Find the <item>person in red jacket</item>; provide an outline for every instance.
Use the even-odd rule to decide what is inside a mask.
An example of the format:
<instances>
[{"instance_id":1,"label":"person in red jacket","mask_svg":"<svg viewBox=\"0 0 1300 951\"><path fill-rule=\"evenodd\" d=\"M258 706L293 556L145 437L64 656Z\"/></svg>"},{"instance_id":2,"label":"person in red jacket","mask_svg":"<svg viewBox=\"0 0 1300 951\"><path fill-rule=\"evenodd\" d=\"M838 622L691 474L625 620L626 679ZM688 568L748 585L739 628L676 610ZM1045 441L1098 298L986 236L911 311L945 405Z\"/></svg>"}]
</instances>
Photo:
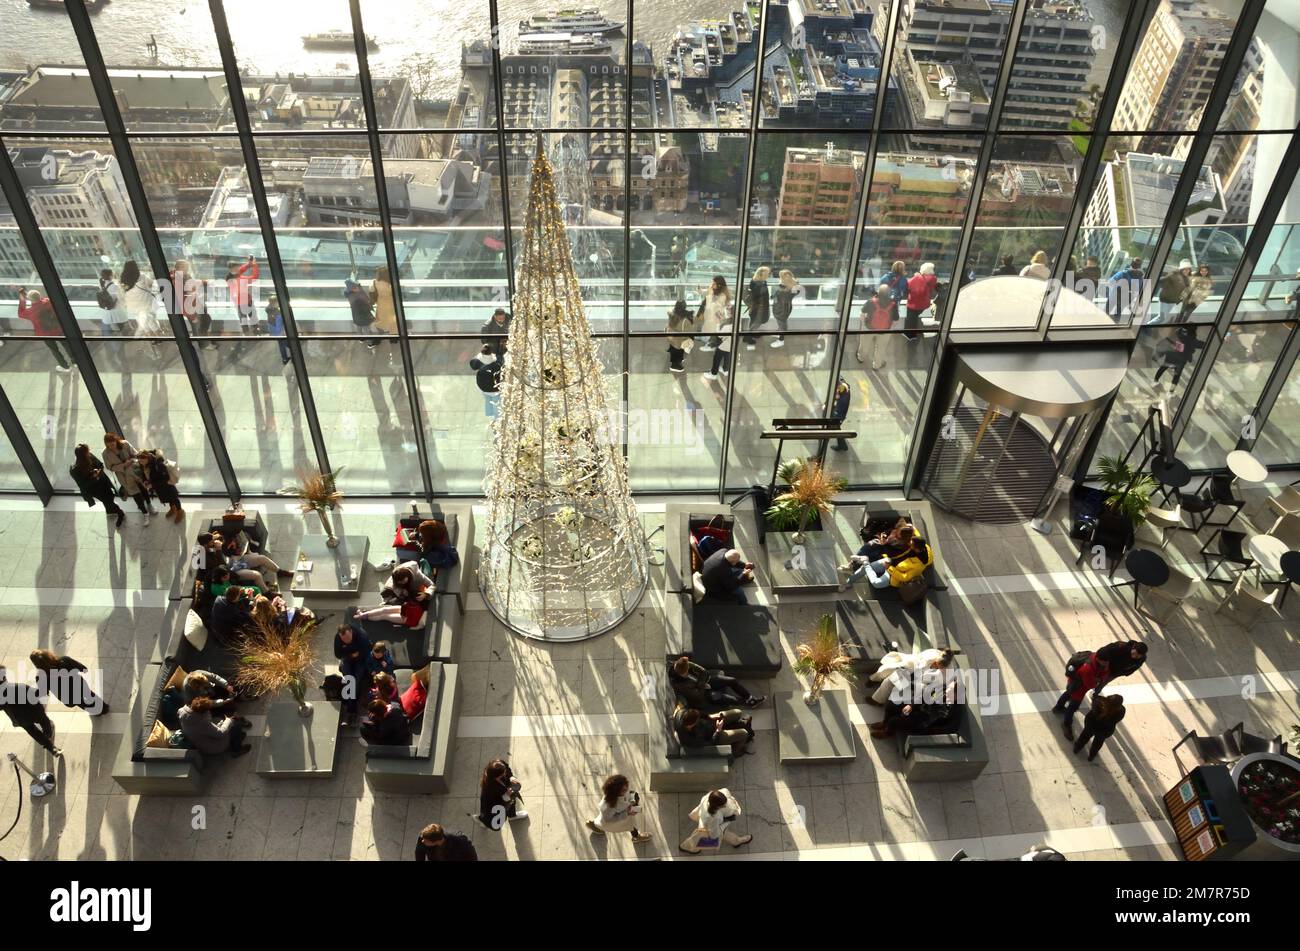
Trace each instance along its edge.
<instances>
[{"instance_id":1,"label":"person in red jacket","mask_svg":"<svg viewBox=\"0 0 1300 951\"><path fill-rule=\"evenodd\" d=\"M253 300L253 286L261 274L254 256L250 255L242 265L231 264L226 275L226 280L230 298L237 311L241 328L244 334L250 336L256 334L258 327L258 319L256 307Z\"/></svg>"},{"instance_id":2,"label":"person in red jacket","mask_svg":"<svg viewBox=\"0 0 1300 951\"><path fill-rule=\"evenodd\" d=\"M71 362L60 349L56 339L61 333L58 321L48 297L37 290L28 291L20 287L18 291L18 317L31 323L36 336L43 338L43 342L57 360L57 371L68 372L71 368Z\"/></svg>"},{"instance_id":3,"label":"person in red jacket","mask_svg":"<svg viewBox=\"0 0 1300 951\"><path fill-rule=\"evenodd\" d=\"M1068 678L1066 688L1052 709L1052 713L1063 713L1063 732L1067 739L1074 740L1073 717L1087 694L1099 688L1107 678L1109 664L1094 652L1087 661L1075 669L1073 676Z\"/></svg>"},{"instance_id":4,"label":"person in red jacket","mask_svg":"<svg viewBox=\"0 0 1300 951\"><path fill-rule=\"evenodd\" d=\"M907 284L907 311L904 326L904 335L909 341L919 338L920 319L922 314L932 306L937 288L937 278L935 274L935 264L925 261Z\"/></svg>"}]
</instances>

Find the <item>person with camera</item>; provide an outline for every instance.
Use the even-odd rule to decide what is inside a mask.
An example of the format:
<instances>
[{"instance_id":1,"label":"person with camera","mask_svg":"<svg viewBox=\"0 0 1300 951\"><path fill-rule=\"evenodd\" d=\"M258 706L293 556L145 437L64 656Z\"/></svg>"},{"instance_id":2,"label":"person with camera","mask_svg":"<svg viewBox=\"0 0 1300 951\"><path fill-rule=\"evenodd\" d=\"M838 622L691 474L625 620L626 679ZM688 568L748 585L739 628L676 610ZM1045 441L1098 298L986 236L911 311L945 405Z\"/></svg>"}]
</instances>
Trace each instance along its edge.
<instances>
[{"instance_id":1,"label":"person with camera","mask_svg":"<svg viewBox=\"0 0 1300 951\"><path fill-rule=\"evenodd\" d=\"M679 846L680 850L692 854L700 854L702 843L712 846L723 842L737 848L752 841L752 834L738 835L731 831L730 824L740 816L741 808L728 789L723 788L707 792L690 814L690 818L698 824Z\"/></svg>"},{"instance_id":2,"label":"person with camera","mask_svg":"<svg viewBox=\"0 0 1300 951\"><path fill-rule=\"evenodd\" d=\"M631 790L629 778L620 774L614 774L606 779L602 786L602 797L597 815L585 824L593 834L603 836L609 833L630 832L634 844L649 842L653 836L638 831L636 816L641 812L639 793Z\"/></svg>"},{"instance_id":3,"label":"person with camera","mask_svg":"<svg viewBox=\"0 0 1300 951\"><path fill-rule=\"evenodd\" d=\"M476 818L486 827L494 831L500 831L508 821L527 819L529 813L517 807L522 800L520 793L521 785L514 777L507 762L498 758L488 763L483 772L480 784L480 810Z\"/></svg>"}]
</instances>

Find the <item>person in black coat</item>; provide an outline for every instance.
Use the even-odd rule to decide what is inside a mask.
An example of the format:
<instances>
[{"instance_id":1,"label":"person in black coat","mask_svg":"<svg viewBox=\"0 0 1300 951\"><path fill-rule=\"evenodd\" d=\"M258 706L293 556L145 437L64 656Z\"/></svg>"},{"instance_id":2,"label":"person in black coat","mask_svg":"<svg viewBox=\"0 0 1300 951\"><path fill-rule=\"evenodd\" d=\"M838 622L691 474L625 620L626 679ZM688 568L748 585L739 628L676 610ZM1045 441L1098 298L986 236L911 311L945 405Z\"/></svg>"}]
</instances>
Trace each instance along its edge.
<instances>
[{"instance_id":1,"label":"person in black coat","mask_svg":"<svg viewBox=\"0 0 1300 951\"><path fill-rule=\"evenodd\" d=\"M730 745L733 758L753 752L747 748L755 734L752 725L752 717L747 717L740 708L727 709L711 715L704 715L699 710L682 706L674 712L673 726L681 746L692 748L722 745Z\"/></svg>"},{"instance_id":2,"label":"person in black coat","mask_svg":"<svg viewBox=\"0 0 1300 951\"><path fill-rule=\"evenodd\" d=\"M897 733L910 734L934 734L950 732L955 729L963 713L962 705L956 696L958 679L950 679L945 686L942 702L921 702L900 704L893 701L886 702L884 721L870 728L874 738L887 738Z\"/></svg>"},{"instance_id":3,"label":"person in black coat","mask_svg":"<svg viewBox=\"0 0 1300 951\"><path fill-rule=\"evenodd\" d=\"M478 821L493 831L500 831L507 821L527 819L529 813L519 808L521 784L515 779L507 762L501 759L494 759L487 764L480 779L480 810L477 816Z\"/></svg>"},{"instance_id":4,"label":"person in black coat","mask_svg":"<svg viewBox=\"0 0 1300 951\"><path fill-rule=\"evenodd\" d=\"M1126 713L1122 698L1118 695L1097 695L1084 719L1084 728L1075 742L1073 748L1076 755L1090 740L1092 745L1087 757L1088 761L1093 761L1106 740L1113 734Z\"/></svg>"},{"instance_id":5,"label":"person in black coat","mask_svg":"<svg viewBox=\"0 0 1300 951\"><path fill-rule=\"evenodd\" d=\"M684 655L677 658L670 667L669 680L674 692L690 707L701 708L720 703L729 706L739 703L755 708L765 700L765 696L755 695L737 679L717 670L712 671L690 661L689 657Z\"/></svg>"},{"instance_id":6,"label":"person in black coat","mask_svg":"<svg viewBox=\"0 0 1300 951\"><path fill-rule=\"evenodd\" d=\"M215 598L208 623L209 632L224 646L230 646L234 644L237 634L251 619L251 607L243 586L231 585L222 596Z\"/></svg>"},{"instance_id":7,"label":"person in black coat","mask_svg":"<svg viewBox=\"0 0 1300 951\"><path fill-rule=\"evenodd\" d=\"M388 702L377 698L369 702L367 715L360 724L360 735L369 745L400 746L411 745L412 735L409 722L399 702Z\"/></svg>"},{"instance_id":8,"label":"person in black coat","mask_svg":"<svg viewBox=\"0 0 1300 951\"><path fill-rule=\"evenodd\" d=\"M418 836L415 848L415 862L433 861L437 862L478 861L477 853L469 837L461 833L444 830L442 826L436 823L431 823L422 829Z\"/></svg>"},{"instance_id":9,"label":"person in black coat","mask_svg":"<svg viewBox=\"0 0 1300 951\"><path fill-rule=\"evenodd\" d=\"M0 666L0 706L14 725L23 729L43 748L56 757L62 757L62 750L53 743L55 730L37 691L32 685L8 681L5 669Z\"/></svg>"},{"instance_id":10,"label":"person in black coat","mask_svg":"<svg viewBox=\"0 0 1300 951\"><path fill-rule=\"evenodd\" d=\"M1129 676L1137 672L1145 663L1148 651L1147 645L1139 641L1130 640L1113 642L1095 652L1095 656L1109 664L1103 683L1107 683L1119 677Z\"/></svg>"},{"instance_id":11,"label":"person in black coat","mask_svg":"<svg viewBox=\"0 0 1300 951\"><path fill-rule=\"evenodd\" d=\"M120 527L125 517L125 512L117 505L114 487L111 481L105 473L103 463L91 453L86 444L78 444L74 449L75 461L68 471L86 503L93 507L96 500L103 503L109 515L116 515L116 526Z\"/></svg>"},{"instance_id":12,"label":"person in black coat","mask_svg":"<svg viewBox=\"0 0 1300 951\"><path fill-rule=\"evenodd\" d=\"M851 397L851 389L845 380L841 377L838 381L829 409L828 416L835 421L838 427L842 428L848 413ZM842 436L833 443L833 449L839 451L845 451L849 448L846 440Z\"/></svg>"},{"instance_id":13,"label":"person in black coat","mask_svg":"<svg viewBox=\"0 0 1300 951\"><path fill-rule=\"evenodd\" d=\"M344 700L345 722L349 726L356 721L359 697L368 696L371 686L371 678L368 659L372 651L371 643L365 631L342 623L337 630L333 645L334 656L339 660L339 670L344 679L351 678L352 688L350 692L345 682Z\"/></svg>"},{"instance_id":14,"label":"person in black coat","mask_svg":"<svg viewBox=\"0 0 1300 951\"><path fill-rule=\"evenodd\" d=\"M1171 383L1176 388L1186 366L1193 360L1196 351L1206 345L1199 339L1197 324L1181 324L1172 337L1161 341L1155 349L1155 355L1159 364L1152 381L1158 381L1166 371L1172 371Z\"/></svg>"},{"instance_id":15,"label":"person in black coat","mask_svg":"<svg viewBox=\"0 0 1300 951\"><path fill-rule=\"evenodd\" d=\"M57 655L50 650L37 648L30 653L29 658L34 668L45 672L47 679L47 691L66 706L87 710L95 717L109 712L109 704L95 693L82 675L87 670L86 666L73 658Z\"/></svg>"},{"instance_id":16,"label":"person in black coat","mask_svg":"<svg viewBox=\"0 0 1300 951\"><path fill-rule=\"evenodd\" d=\"M747 349L752 350L756 348L756 339L752 333L766 323L770 314L770 296L767 280L770 275L770 268L766 266L758 267L753 278L749 283L745 295L745 301L748 312L748 333L743 340Z\"/></svg>"},{"instance_id":17,"label":"person in black coat","mask_svg":"<svg viewBox=\"0 0 1300 951\"><path fill-rule=\"evenodd\" d=\"M753 579L753 565L743 562L740 552L735 549L719 549L707 558L702 564L700 574L707 594L712 597L741 604L747 603L747 597L740 587Z\"/></svg>"},{"instance_id":18,"label":"person in black coat","mask_svg":"<svg viewBox=\"0 0 1300 951\"><path fill-rule=\"evenodd\" d=\"M503 361L490 344L483 344L479 355L469 361L470 368L475 371L477 388L484 394L485 414L488 418L495 418L500 400L499 389L503 367Z\"/></svg>"},{"instance_id":19,"label":"person in black coat","mask_svg":"<svg viewBox=\"0 0 1300 951\"><path fill-rule=\"evenodd\" d=\"M488 347L493 354L499 359L505 355L507 347L507 340L511 322L511 318L503 308L497 308L490 319L481 326L481 343Z\"/></svg>"}]
</instances>

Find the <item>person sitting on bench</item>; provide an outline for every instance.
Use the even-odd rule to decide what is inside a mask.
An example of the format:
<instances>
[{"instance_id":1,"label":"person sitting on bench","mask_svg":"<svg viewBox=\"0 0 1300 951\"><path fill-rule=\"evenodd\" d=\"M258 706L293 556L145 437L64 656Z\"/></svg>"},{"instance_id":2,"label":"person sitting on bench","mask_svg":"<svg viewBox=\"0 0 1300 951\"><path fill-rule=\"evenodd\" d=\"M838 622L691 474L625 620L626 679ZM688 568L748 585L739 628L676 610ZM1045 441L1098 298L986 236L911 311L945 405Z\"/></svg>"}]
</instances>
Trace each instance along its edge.
<instances>
[{"instance_id":1,"label":"person sitting on bench","mask_svg":"<svg viewBox=\"0 0 1300 951\"><path fill-rule=\"evenodd\" d=\"M397 565L381 590L380 595L385 604L377 607L357 610L354 616L356 620L378 620L409 627L420 627L431 596L433 583L414 560Z\"/></svg>"},{"instance_id":2,"label":"person sitting on bench","mask_svg":"<svg viewBox=\"0 0 1300 951\"><path fill-rule=\"evenodd\" d=\"M955 652L948 649L928 648L917 653L907 654L892 650L882 657L879 668L868 678L880 685L866 701L870 705L883 706L895 690L904 691L917 670L943 670L950 666Z\"/></svg>"},{"instance_id":3,"label":"person sitting on bench","mask_svg":"<svg viewBox=\"0 0 1300 951\"><path fill-rule=\"evenodd\" d=\"M368 744L397 746L410 744L412 737L409 722L402 710L400 703L387 703L382 700L371 700L367 708L367 715L360 724L360 735Z\"/></svg>"},{"instance_id":4,"label":"person sitting on bench","mask_svg":"<svg viewBox=\"0 0 1300 951\"><path fill-rule=\"evenodd\" d=\"M236 577L269 590L276 586L276 579L288 579L293 577L293 572L279 567L277 563L266 555L250 551L247 536L243 533L226 540L220 532L202 533L198 538L198 543L203 546L205 535L209 539L207 547L210 552L217 552Z\"/></svg>"},{"instance_id":5,"label":"person sitting on bench","mask_svg":"<svg viewBox=\"0 0 1300 951\"><path fill-rule=\"evenodd\" d=\"M232 646L240 630L252 620L250 601L245 595L248 589L237 585L229 585L222 596L218 597L214 602L208 624L210 633L222 646Z\"/></svg>"},{"instance_id":6,"label":"person sitting on bench","mask_svg":"<svg viewBox=\"0 0 1300 951\"><path fill-rule=\"evenodd\" d=\"M906 550L896 555L886 555L874 561L866 561L864 556L854 556L849 565L852 572L841 588L849 588L858 577L865 575L873 588L899 587L922 576L925 570L933 564L933 553L927 542L919 535L913 534Z\"/></svg>"},{"instance_id":7,"label":"person sitting on bench","mask_svg":"<svg viewBox=\"0 0 1300 951\"><path fill-rule=\"evenodd\" d=\"M203 670L196 670L188 673L183 680L181 691L184 704L188 704L197 697L207 697L211 702L211 710L219 711L233 703L236 697L227 680L212 672Z\"/></svg>"},{"instance_id":8,"label":"person sitting on bench","mask_svg":"<svg viewBox=\"0 0 1300 951\"><path fill-rule=\"evenodd\" d=\"M940 702L925 702L924 696L917 701L901 704L891 701L886 705L884 721L871 728L872 737L887 738L895 733L912 734L933 734L950 732L958 722L963 705L958 702L957 691L959 681L956 677L947 679ZM929 684L922 686L920 692L924 693Z\"/></svg>"},{"instance_id":9,"label":"person sitting on bench","mask_svg":"<svg viewBox=\"0 0 1300 951\"><path fill-rule=\"evenodd\" d=\"M753 565L742 561L741 553L735 549L720 550L712 554L703 562L700 574L707 595L722 600L745 604L748 600L740 587L753 581Z\"/></svg>"},{"instance_id":10,"label":"person sitting on bench","mask_svg":"<svg viewBox=\"0 0 1300 951\"><path fill-rule=\"evenodd\" d=\"M711 671L690 661L684 654L671 664L669 676L670 683L677 695L691 707L699 708L715 704L733 705L739 703L749 707L756 707L764 701L766 697L753 695L740 681L719 671Z\"/></svg>"},{"instance_id":11,"label":"person sitting on bench","mask_svg":"<svg viewBox=\"0 0 1300 951\"><path fill-rule=\"evenodd\" d=\"M863 537L864 543L858 551L855 557L864 559L868 562L875 561L883 557L900 555L909 548L911 540L916 533L914 526L901 516L889 532L881 532L872 538Z\"/></svg>"},{"instance_id":12,"label":"person sitting on bench","mask_svg":"<svg viewBox=\"0 0 1300 951\"><path fill-rule=\"evenodd\" d=\"M369 695L369 700L379 699L387 703L401 703L401 699L397 684L393 676L383 671L372 674L372 685ZM405 706L402 710L405 714Z\"/></svg>"},{"instance_id":13,"label":"person sitting on bench","mask_svg":"<svg viewBox=\"0 0 1300 951\"><path fill-rule=\"evenodd\" d=\"M422 559L435 577L440 569L454 567L459 561L459 556L455 547L451 544L449 532L445 523L438 519L427 519L418 524L416 538Z\"/></svg>"},{"instance_id":14,"label":"person sitting on bench","mask_svg":"<svg viewBox=\"0 0 1300 951\"><path fill-rule=\"evenodd\" d=\"M180 728L190 747L206 755L216 755L227 752L236 758L251 751L251 745L243 743L251 724L245 717L228 717L216 722L211 715L212 702L208 697L199 696L181 708L178 715Z\"/></svg>"},{"instance_id":15,"label":"person sitting on bench","mask_svg":"<svg viewBox=\"0 0 1300 951\"><path fill-rule=\"evenodd\" d=\"M702 715L698 709L680 706L674 714L674 729L682 746L693 748L722 745L730 745L732 756L739 756L751 751L747 750L747 746L754 736L750 717L746 717L741 709L735 708L722 711L716 714Z\"/></svg>"}]
</instances>

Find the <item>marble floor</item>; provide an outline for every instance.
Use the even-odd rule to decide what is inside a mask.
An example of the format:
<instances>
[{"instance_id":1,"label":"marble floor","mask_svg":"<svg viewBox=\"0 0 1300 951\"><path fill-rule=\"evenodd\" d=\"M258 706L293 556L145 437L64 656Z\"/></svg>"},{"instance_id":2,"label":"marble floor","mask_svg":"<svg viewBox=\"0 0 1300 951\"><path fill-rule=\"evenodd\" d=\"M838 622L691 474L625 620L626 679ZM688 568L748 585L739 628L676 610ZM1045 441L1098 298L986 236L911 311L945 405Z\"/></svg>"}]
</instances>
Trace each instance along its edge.
<instances>
[{"instance_id":1,"label":"marble floor","mask_svg":"<svg viewBox=\"0 0 1300 951\"><path fill-rule=\"evenodd\" d=\"M992 759L974 781L910 784L902 780L895 746L871 738L867 724L880 716L854 688L858 758L849 765L795 767L779 764L771 713L761 707L755 718L757 754L740 759L731 785L744 810L740 831L755 835L750 846L711 857L686 857L677 850L698 795L648 793L645 676L664 657L663 567L655 567L651 591L632 617L610 634L575 645L540 645L519 639L496 623L475 594L469 600L458 660L462 691L450 796L376 795L365 785L358 743L344 737L333 779L271 782L254 774L256 754L211 765L202 796L140 797L124 794L109 777L141 668L180 616L166 594L185 557L188 533L159 518L145 529L133 512L120 532L78 500L60 497L46 510L30 498L0 497L0 661L13 673L37 645L76 657L100 675L113 712L98 719L52 705L64 758L55 761L0 717L0 750L57 775L58 792L39 802L24 801L20 823L0 847L7 859L408 859L417 831L431 820L471 834L482 859L945 859L962 847L975 856L1009 857L1043 841L1079 860L1173 858L1159 799L1180 774L1170 750L1186 731L1216 732L1242 720L1251 732L1273 735L1300 721L1300 597L1245 629L1213 611L1225 588L1204 585L1164 624L1133 612L1131 587L1112 590L1103 571L1074 567L1074 548L1060 530L1042 537L1024 525L990 526L937 517L935 531L953 587L953 635L974 668L997 674L997 708L984 719ZM1131 707L1119 731L1093 764L1073 755L1050 708L1069 654L1128 636L1148 641L1151 658L1138 675L1117 686ZM634 847L627 836L591 837L585 828L604 776L623 771L643 793L650 844ZM521 782L530 818L493 833L472 822L479 770L493 756L507 757ZM391 533L393 505L349 500L341 519L344 532L369 534L377 546ZM246 503L268 514L274 553L292 552L305 522L279 499ZM787 654L826 604L786 602L777 606ZM1203 574L1194 534L1175 532L1166 556ZM25 791L8 775L0 779L0 827L7 827ZM1262 529L1272 523L1262 490L1250 492L1246 520ZM663 506L644 499L643 516L650 530L662 522ZM787 666L762 692L798 687ZM372 589L380 576L371 568L364 585Z\"/></svg>"}]
</instances>

